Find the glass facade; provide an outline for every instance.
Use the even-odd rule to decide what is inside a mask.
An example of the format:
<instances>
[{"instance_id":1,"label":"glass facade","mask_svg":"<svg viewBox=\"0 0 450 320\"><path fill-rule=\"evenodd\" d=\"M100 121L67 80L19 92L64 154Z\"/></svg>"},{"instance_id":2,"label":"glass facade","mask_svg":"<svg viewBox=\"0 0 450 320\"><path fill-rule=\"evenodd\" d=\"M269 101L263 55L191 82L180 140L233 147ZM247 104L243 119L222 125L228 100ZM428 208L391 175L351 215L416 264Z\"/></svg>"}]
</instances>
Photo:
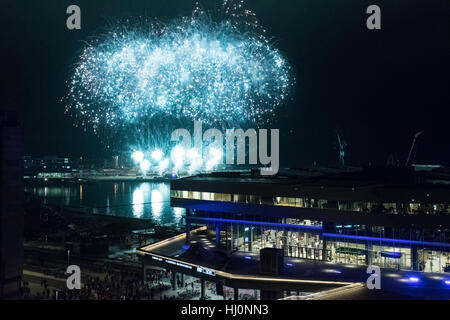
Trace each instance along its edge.
<instances>
[{"instance_id":1,"label":"glass facade","mask_svg":"<svg viewBox=\"0 0 450 320\"><path fill-rule=\"evenodd\" d=\"M418 250L418 265L420 271L429 272L433 272L437 273L446 272L450 273L450 252L443 252L432 250Z\"/></svg>"},{"instance_id":2,"label":"glass facade","mask_svg":"<svg viewBox=\"0 0 450 320\"><path fill-rule=\"evenodd\" d=\"M380 246L374 245L372 248L372 263L380 266L384 268L399 269L412 269L412 257L410 248L406 248L386 246Z\"/></svg>"},{"instance_id":3,"label":"glass facade","mask_svg":"<svg viewBox=\"0 0 450 320\"><path fill-rule=\"evenodd\" d=\"M356 243L337 241L331 241L327 244L327 248L330 252L329 257L331 258L329 261L337 263L353 264L358 265L365 265L367 253L365 245Z\"/></svg>"},{"instance_id":4,"label":"glass facade","mask_svg":"<svg viewBox=\"0 0 450 320\"><path fill-rule=\"evenodd\" d=\"M231 229L232 235L230 238L233 242L232 249L245 252L259 253L262 248L275 248L284 249L285 255L291 257L318 260L322 260L322 245L323 241L318 233L302 231L292 231L280 230L257 225L256 226L235 224ZM222 244L224 244L223 238L225 234L221 232Z\"/></svg>"},{"instance_id":5,"label":"glass facade","mask_svg":"<svg viewBox=\"0 0 450 320\"><path fill-rule=\"evenodd\" d=\"M316 199L305 197L267 197L255 195L232 194L194 191L171 190L171 198L216 201L221 201L270 205L296 207L326 209L332 209L342 211L369 212L381 212L387 214L417 214L440 215L445 215L450 213L450 205L446 204L441 204L419 203L413 202L404 204L387 202L371 202L357 201Z\"/></svg>"},{"instance_id":6,"label":"glass facade","mask_svg":"<svg viewBox=\"0 0 450 320\"><path fill-rule=\"evenodd\" d=\"M221 243L224 247L227 239L232 241L232 249L243 252L258 253L263 248L275 248L284 249L285 256L296 258L327 261L337 263L360 265L374 264L383 268L409 270L413 270L413 248L396 246L376 245L371 241L364 243L357 243L351 240L346 241L324 237L319 232L305 231L289 231L257 226L237 224L220 233ZM440 273L449 272L450 260L450 252L420 249L416 249L418 255L417 259L419 271Z\"/></svg>"}]
</instances>

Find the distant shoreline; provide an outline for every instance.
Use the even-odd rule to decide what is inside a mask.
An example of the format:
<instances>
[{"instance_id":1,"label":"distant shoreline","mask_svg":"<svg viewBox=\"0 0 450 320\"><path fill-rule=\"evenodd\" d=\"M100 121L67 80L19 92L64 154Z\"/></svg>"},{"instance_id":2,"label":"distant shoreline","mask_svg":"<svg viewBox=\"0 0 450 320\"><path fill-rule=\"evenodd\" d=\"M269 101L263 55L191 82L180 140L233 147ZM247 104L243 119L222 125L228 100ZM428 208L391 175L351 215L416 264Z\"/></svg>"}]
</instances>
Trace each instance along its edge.
<instances>
[{"instance_id":1,"label":"distant shoreline","mask_svg":"<svg viewBox=\"0 0 450 320\"><path fill-rule=\"evenodd\" d=\"M117 175L115 176L93 176L78 178L24 178L24 185L62 185L66 184L70 185L79 184L88 184L100 182L150 182L167 183L173 180L168 178L162 177L153 177L131 176L123 176Z\"/></svg>"}]
</instances>

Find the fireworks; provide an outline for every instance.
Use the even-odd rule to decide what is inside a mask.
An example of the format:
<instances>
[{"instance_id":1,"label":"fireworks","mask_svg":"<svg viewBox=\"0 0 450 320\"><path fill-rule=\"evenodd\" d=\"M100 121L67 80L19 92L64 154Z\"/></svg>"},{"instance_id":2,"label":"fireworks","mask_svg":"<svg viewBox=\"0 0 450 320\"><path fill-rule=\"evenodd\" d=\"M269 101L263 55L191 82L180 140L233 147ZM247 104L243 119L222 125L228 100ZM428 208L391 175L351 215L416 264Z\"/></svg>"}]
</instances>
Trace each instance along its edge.
<instances>
[{"instance_id":1,"label":"fireworks","mask_svg":"<svg viewBox=\"0 0 450 320\"><path fill-rule=\"evenodd\" d=\"M66 111L76 117L81 125L90 126L96 131L106 128L117 128L132 125L142 126L155 117L178 119L200 120L207 124L225 124L238 125L245 122L260 125L266 123L286 98L292 83L290 67L280 52L271 45L251 12L242 8L242 3L224 1L224 17L218 21L213 20L208 14L196 8L191 16L178 19L164 25L153 21L130 25L122 23L102 36L91 41L83 50L68 82L69 90L66 101Z\"/></svg>"},{"instance_id":2,"label":"fireworks","mask_svg":"<svg viewBox=\"0 0 450 320\"><path fill-rule=\"evenodd\" d=\"M145 174L147 173L151 166L151 164L149 160L145 159L141 162L140 163L140 167L141 171Z\"/></svg>"},{"instance_id":3,"label":"fireworks","mask_svg":"<svg viewBox=\"0 0 450 320\"><path fill-rule=\"evenodd\" d=\"M151 154L151 157L156 161L160 161L162 158L164 154L163 153L160 149L158 149L154 150Z\"/></svg>"},{"instance_id":4,"label":"fireworks","mask_svg":"<svg viewBox=\"0 0 450 320\"><path fill-rule=\"evenodd\" d=\"M163 158L164 153L160 149L156 149L151 152L145 152L138 150L133 152L131 156L135 164L139 169L141 173L145 175L150 174L157 174L161 175L168 172L175 173L182 172L191 174L200 171L209 171L217 167L218 165L223 163L223 151L217 148L211 147L208 150L204 155L205 164L198 150L194 148L185 151L180 145L176 145L170 152L170 158Z\"/></svg>"},{"instance_id":5,"label":"fireworks","mask_svg":"<svg viewBox=\"0 0 450 320\"><path fill-rule=\"evenodd\" d=\"M243 7L243 1L224 0L221 9L213 15L197 7L190 16L179 18L165 24L152 20L118 21L103 34L88 41L82 50L68 82L68 92L63 100L66 105L66 113L73 116L76 124L94 130L115 153L131 153L135 164L143 174L175 172L186 170L191 173L201 170L212 170L222 163L223 151L212 148L206 152L199 150L174 146L169 140L171 132L176 128L191 126L194 120L199 120L211 127L228 128L243 126L261 127L271 121L274 114L287 98L293 83L290 66L282 55L265 36L265 32L252 12Z\"/></svg>"},{"instance_id":6,"label":"fireworks","mask_svg":"<svg viewBox=\"0 0 450 320\"><path fill-rule=\"evenodd\" d=\"M137 150L132 153L132 157L135 162L138 163L142 162L144 158L144 155L142 151Z\"/></svg>"}]
</instances>

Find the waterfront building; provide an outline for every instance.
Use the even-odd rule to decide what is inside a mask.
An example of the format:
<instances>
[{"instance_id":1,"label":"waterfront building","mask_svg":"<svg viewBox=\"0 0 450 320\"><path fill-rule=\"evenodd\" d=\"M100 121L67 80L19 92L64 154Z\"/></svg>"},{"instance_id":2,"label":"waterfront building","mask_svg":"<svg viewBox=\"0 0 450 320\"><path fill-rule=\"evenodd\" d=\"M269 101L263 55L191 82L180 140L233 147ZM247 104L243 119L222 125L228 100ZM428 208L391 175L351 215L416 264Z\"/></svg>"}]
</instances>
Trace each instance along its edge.
<instances>
[{"instance_id":1,"label":"waterfront building","mask_svg":"<svg viewBox=\"0 0 450 320\"><path fill-rule=\"evenodd\" d=\"M313 169L309 170L281 170L278 175L270 178L259 176L256 171L243 173L215 173L190 177L172 181L171 190L171 205L187 209L186 224L203 224L215 231L217 245L238 251L255 252L267 247L284 249L285 256L316 260L363 265L376 264L386 268L408 269L429 272L447 272L450 264L450 170L437 166L416 166L408 168L370 168L345 171Z\"/></svg>"},{"instance_id":2,"label":"waterfront building","mask_svg":"<svg viewBox=\"0 0 450 320\"><path fill-rule=\"evenodd\" d=\"M404 168L399 167L330 169L322 168L280 170L276 176L261 176L258 170L201 174L171 181L171 206L186 209L186 233L179 239L169 239L164 242L138 249L144 268L156 266L199 277L203 281L213 281L220 287L224 285L235 289L248 288L258 289L262 299L280 298L288 292L314 292L335 286L343 286L344 282L365 283L367 266L374 265L401 273L394 275L400 282L387 278L389 273L384 274L384 293L389 288L403 294L411 289L402 286L411 280L401 278L404 272L419 272L430 275L444 289L450 284L446 273L450 272L450 170L442 166L416 166ZM273 276L268 276L263 265L264 259L272 264ZM274 248L273 257L266 257L266 248ZM210 253L200 251L193 243L198 243ZM280 251L285 261L279 259ZM444 275L436 278L435 273ZM413 282L418 276L411 276Z\"/></svg>"},{"instance_id":3,"label":"waterfront building","mask_svg":"<svg viewBox=\"0 0 450 320\"><path fill-rule=\"evenodd\" d=\"M73 176L77 171L72 162L69 158L65 157L49 156L37 157L25 156L23 161L24 165L24 172L25 178L38 178L42 179L49 178L69 178Z\"/></svg>"}]
</instances>

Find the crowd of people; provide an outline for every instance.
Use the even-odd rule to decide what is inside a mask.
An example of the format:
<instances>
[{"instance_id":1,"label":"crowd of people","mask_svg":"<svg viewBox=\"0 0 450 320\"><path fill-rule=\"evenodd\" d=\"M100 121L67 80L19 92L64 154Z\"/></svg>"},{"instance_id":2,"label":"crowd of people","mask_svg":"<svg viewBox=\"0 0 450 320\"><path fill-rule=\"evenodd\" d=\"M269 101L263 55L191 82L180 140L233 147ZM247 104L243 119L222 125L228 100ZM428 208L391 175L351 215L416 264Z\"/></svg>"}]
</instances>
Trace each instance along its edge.
<instances>
[{"instance_id":1,"label":"crowd of people","mask_svg":"<svg viewBox=\"0 0 450 320\"><path fill-rule=\"evenodd\" d=\"M140 272L109 270L104 272L101 276L92 274L83 274L81 281L81 289L68 290L65 282L60 282L58 286L53 279L50 285L47 278L41 278L39 284L35 281L31 286L29 281L21 281L21 294L24 299L53 300L187 300L200 298L201 292L201 286L200 279L189 277L182 279L179 274L175 279L177 283L176 290L174 290L172 274L168 271L164 271L147 269L145 282ZM213 295L217 295L215 284L206 282L206 290ZM240 292L240 299L251 299L255 297L247 296ZM224 292L225 296L222 299L233 297L233 293ZM207 293L203 299L209 299L211 298Z\"/></svg>"},{"instance_id":2,"label":"crowd of people","mask_svg":"<svg viewBox=\"0 0 450 320\"><path fill-rule=\"evenodd\" d=\"M107 271L102 277L90 275L83 275L82 280L81 289L77 290L70 290L65 286L62 288L50 288L46 279L42 278L39 286L33 296L30 292L29 281L24 281L22 287L22 294L25 299L71 300L137 300L160 299L164 298L163 292L171 288L170 284L164 281L165 273L157 270L153 270L147 273L150 281L143 281L141 274L133 272L115 271Z\"/></svg>"}]
</instances>

